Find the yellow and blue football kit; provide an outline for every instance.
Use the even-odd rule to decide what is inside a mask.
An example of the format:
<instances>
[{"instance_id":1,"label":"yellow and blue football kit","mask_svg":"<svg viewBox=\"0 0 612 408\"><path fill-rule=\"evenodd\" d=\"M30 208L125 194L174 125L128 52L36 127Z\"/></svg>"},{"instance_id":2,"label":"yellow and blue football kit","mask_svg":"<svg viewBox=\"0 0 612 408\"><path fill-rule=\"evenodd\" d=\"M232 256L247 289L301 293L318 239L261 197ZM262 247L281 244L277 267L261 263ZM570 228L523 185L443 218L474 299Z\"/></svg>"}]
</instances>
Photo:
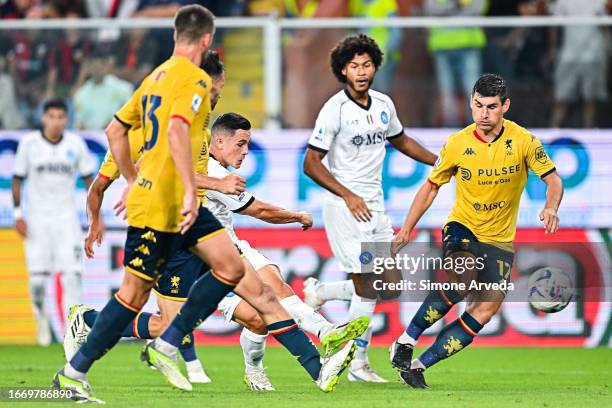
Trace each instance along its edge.
<instances>
[{"instance_id":1,"label":"yellow and blue football kit","mask_svg":"<svg viewBox=\"0 0 612 408\"><path fill-rule=\"evenodd\" d=\"M540 141L525 129L511 121L505 120L500 134L488 143L478 135L474 124L450 136L440 153L439 158L428 179L431 184L440 185L448 182L454 174L456 181L456 200L442 231L444 257L456 252L469 252L484 260L484 268L478 272L478 280L487 283L500 283L508 281L513 260L512 243L515 237L520 199L530 170L540 177L544 177L556 170L554 165L546 153Z\"/></svg>"},{"instance_id":2,"label":"yellow and blue football kit","mask_svg":"<svg viewBox=\"0 0 612 408\"><path fill-rule=\"evenodd\" d=\"M207 163L210 133L207 127L210 114L209 92L211 87L211 80L207 74L184 57L174 56L157 68L146 78L130 100L115 115L117 120L129 127L140 127L142 134L142 150L138 177L128 195L126 206L128 229L125 249L124 264L128 271L146 280L158 280L169 258L173 258L177 252L221 231L223 227L206 208L201 206L195 222L183 237L178 232L178 224L182 217L180 213L184 194L184 187L170 153L167 131L171 118L178 118L190 125L189 134L194 169L200 172ZM130 150L138 150L135 143ZM199 191L197 195L202 196L206 193Z\"/></svg>"},{"instance_id":3,"label":"yellow and blue football kit","mask_svg":"<svg viewBox=\"0 0 612 408\"><path fill-rule=\"evenodd\" d=\"M192 162L196 163L204 141L205 125L210 112L210 99L211 79L204 71L183 56L173 56L153 71L143 82L131 98L115 115L116 119L130 127L141 123L144 137L144 149L138 177L128 196L126 204L128 225L139 228L147 227L164 232L178 232L184 193L184 187L170 153L167 130L171 119L177 118L189 124L189 140L191 144Z\"/></svg>"},{"instance_id":4,"label":"yellow and blue football kit","mask_svg":"<svg viewBox=\"0 0 612 408\"><path fill-rule=\"evenodd\" d=\"M488 143L479 137L474 124L450 136L442 150L428 180L438 186L449 182L454 174L456 181L456 199L451 212L445 223L457 222L467 227L481 242L508 243L514 241L520 200L528 177L528 170L532 170L537 176L542 178L555 171L554 165L546 153L540 141L525 129L511 121L505 120L501 133L493 140Z\"/></svg>"}]
</instances>

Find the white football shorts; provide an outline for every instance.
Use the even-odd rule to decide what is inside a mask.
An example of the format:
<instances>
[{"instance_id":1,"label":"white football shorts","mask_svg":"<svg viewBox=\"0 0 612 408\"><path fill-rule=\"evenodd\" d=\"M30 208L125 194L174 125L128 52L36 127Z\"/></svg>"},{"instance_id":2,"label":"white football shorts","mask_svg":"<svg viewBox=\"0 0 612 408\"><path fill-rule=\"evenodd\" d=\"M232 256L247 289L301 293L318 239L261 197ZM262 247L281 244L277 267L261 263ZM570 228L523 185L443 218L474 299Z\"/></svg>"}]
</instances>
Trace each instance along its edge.
<instances>
[{"instance_id":1,"label":"white football shorts","mask_svg":"<svg viewBox=\"0 0 612 408\"><path fill-rule=\"evenodd\" d=\"M356 220L348 208L349 207L337 205L326 202L323 208L323 216L325 229L331 249L334 255L339 262L344 272L349 273L363 273L362 264L359 258L362 251L362 243L385 242L391 243L394 233L390 218L385 211L371 211L372 217L369 222L360 222ZM389 254L380 254L379 256L389 256Z\"/></svg>"}]
</instances>

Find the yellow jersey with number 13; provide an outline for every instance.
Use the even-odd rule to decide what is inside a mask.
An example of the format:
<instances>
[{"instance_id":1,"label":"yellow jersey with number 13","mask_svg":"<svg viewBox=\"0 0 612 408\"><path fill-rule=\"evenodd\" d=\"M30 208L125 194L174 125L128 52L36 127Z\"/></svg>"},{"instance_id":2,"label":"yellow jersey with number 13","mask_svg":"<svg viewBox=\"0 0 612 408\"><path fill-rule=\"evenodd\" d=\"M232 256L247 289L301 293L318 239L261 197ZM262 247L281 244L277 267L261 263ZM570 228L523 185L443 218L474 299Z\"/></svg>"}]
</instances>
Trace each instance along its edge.
<instances>
[{"instance_id":1,"label":"yellow jersey with number 13","mask_svg":"<svg viewBox=\"0 0 612 408\"><path fill-rule=\"evenodd\" d=\"M190 125L189 132L189 139L183 142L191 144L192 164L196 164L205 139L205 124L210 111L210 99L211 79L205 72L183 56L174 56L159 66L143 81L132 97L115 115L116 119L130 127L140 124L143 131L144 146L137 180L127 196L126 208L128 225L140 228L148 227L163 232L179 232L178 224L182 218L180 213L183 201L184 188L170 153L167 131L171 118L177 118Z\"/></svg>"},{"instance_id":2,"label":"yellow jersey with number 13","mask_svg":"<svg viewBox=\"0 0 612 408\"><path fill-rule=\"evenodd\" d=\"M540 141L524 128L509 120L504 120L502 131L494 140L487 142L478 136L475 123L452 135L448 138L428 179L430 183L438 186L447 183L455 174L456 184L456 199L450 214L445 223L458 222L471 230L481 242L500 243L509 243L514 240L520 199L528 177L528 170L533 171L540 179L555 171L555 166L546 153Z\"/></svg>"}]
</instances>

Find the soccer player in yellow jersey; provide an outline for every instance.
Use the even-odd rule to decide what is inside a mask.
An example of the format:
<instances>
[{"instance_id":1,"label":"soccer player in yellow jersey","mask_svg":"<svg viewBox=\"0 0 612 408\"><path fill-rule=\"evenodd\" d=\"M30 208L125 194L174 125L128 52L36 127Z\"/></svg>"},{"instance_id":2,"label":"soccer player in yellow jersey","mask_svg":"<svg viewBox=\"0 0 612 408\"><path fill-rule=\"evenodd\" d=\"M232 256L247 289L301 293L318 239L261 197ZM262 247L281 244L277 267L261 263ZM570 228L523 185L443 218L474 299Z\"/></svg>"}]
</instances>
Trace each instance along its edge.
<instances>
[{"instance_id":1,"label":"soccer player in yellow jersey","mask_svg":"<svg viewBox=\"0 0 612 408\"><path fill-rule=\"evenodd\" d=\"M144 339L152 339L158 337L170 321L175 317L186 298L190 288L200 275L199 271L206 269L199 267L195 270L186 271L177 279L176 275L158 281L157 287L153 289L157 295L157 303L160 311L159 315L146 312L139 313L131 324L126 327L122 333L122 337L136 337ZM111 154L107 152L106 156L92 185L87 194L88 233L85 242L85 253L91 259L94 255L94 244L101 245L104 229L100 210L105 191L121 174ZM64 349L67 360L71 359L82 345L94 324L99 312L85 305L73 305L70 310L69 321L64 340ZM202 64L202 68L211 77L212 85L210 92L211 102L211 110L214 110L225 82L224 67L216 51L209 50ZM245 189L245 179L233 173L222 178L214 178L201 174L196 174L196 182L199 186L226 194L241 194ZM197 357L192 334L182 342L179 350L185 362L189 381L193 383L211 382ZM134 127L129 130L130 149L133 161L139 160L143 152L144 136L141 127ZM165 282L174 278L173 285L160 285L160 281ZM211 132L207 127L204 132ZM167 266L165 274L169 273ZM121 212L121 208L116 209Z\"/></svg>"},{"instance_id":2,"label":"soccer player in yellow jersey","mask_svg":"<svg viewBox=\"0 0 612 408\"><path fill-rule=\"evenodd\" d=\"M527 130L503 117L510 107L505 81L499 75L483 74L474 85L470 106L475 123L449 137L427 181L416 194L403 226L393 240L391 253L395 254L408 242L410 233L437 195L439 188L454 176L456 181L456 200L442 232L444 258L462 259L463 265L474 265L462 273L447 269L448 281L455 284L459 290L443 290L430 293L419 308L406 330L390 348L391 361L405 383L414 388L427 388L423 374L425 369L465 348L499 309L505 297L504 285L508 280L513 260L512 243L515 237L519 203L530 169L547 185L546 203L539 216L547 233L555 233L560 225L557 211L563 195L562 182L540 141ZM422 332L444 316L454 305L469 295L466 312L441 331L433 344L416 359L412 360L413 349ZM500 290L469 290L470 282L497 283Z\"/></svg>"},{"instance_id":3,"label":"soccer player in yellow jersey","mask_svg":"<svg viewBox=\"0 0 612 408\"><path fill-rule=\"evenodd\" d=\"M198 203L193 165L203 145L205 124L210 110L211 79L199 66L212 41L215 28L213 14L202 6L190 5L179 8L175 17L174 34L175 46L172 57L158 67L145 79L129 101L118 111L106 130L112 155L128 183L126 206L128 225L124 262L126 272L120 288L100 313L86 341L76 354L54 377L53 387L72 390L73 399L83 402L96 401L87 380L87 373L92 365L117 343L123 330L135 317L146 302L168 259L182 248L189 248L215 270L197 281L181 312L163 334L158 344L147 349L146 358L174 385L190 391L191 385L181 374L176 361L177 345L204 319L215 310L219 301L234 288L244 274L244 265L230 238L212 214ZM140 126L144 136L143 155L138 173L132 160L127 129Z\"/></svg>"}]
</instances>

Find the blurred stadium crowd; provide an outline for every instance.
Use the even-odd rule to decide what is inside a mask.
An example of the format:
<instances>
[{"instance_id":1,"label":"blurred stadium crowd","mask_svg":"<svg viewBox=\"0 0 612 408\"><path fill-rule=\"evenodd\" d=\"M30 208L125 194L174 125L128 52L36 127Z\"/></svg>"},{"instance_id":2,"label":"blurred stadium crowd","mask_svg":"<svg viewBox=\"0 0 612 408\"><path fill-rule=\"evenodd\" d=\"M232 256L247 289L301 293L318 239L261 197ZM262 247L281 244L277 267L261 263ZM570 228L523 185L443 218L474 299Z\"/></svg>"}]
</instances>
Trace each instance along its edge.
<instances>
[{"instance_id":1,"label":"blurred stadium crowd","mask_svg":"<svg viewBox=\"0 0 612 408\"><path fill-rule=\"evenodd\" d=\"M386 54L374 88L389 93L396 100L399 114L409 127L458 127L470 122L465 99L478 76L484 72L498 72L509 81L513 105L509 117L529 127L612 127L612 106L608 98L611 81L608 67L611 26L566 26L562 27L526 27L401 29L382 27L363 29L376 39ZM65 98L70 108L70 127L74 129L101 130L147 73L171 54L171 29L109 30L82 30L0 29L0 129L36 128L43 101L53 97ZM612 0L213 0L0 0L0 19L171 18L179 6L195 2L204 5L220 17L275 15L281 17L319 18L324 17L463 16L589 16L606 15L612 13ZM283 36L283 63L284 103L281 121L284 127L310 128L322 102L339 88L325 62L332 44L350 31L345 29L287 30ZM262 81L262 36L251 29L220 29L215 42L228 67L228 81L236 81L236 92L226 92L227 103L245 103L254 98L248 107L256 127L263 124ZM241 67L231 63L237 58L246 63Z\"/></svg>"}]
</instances>

